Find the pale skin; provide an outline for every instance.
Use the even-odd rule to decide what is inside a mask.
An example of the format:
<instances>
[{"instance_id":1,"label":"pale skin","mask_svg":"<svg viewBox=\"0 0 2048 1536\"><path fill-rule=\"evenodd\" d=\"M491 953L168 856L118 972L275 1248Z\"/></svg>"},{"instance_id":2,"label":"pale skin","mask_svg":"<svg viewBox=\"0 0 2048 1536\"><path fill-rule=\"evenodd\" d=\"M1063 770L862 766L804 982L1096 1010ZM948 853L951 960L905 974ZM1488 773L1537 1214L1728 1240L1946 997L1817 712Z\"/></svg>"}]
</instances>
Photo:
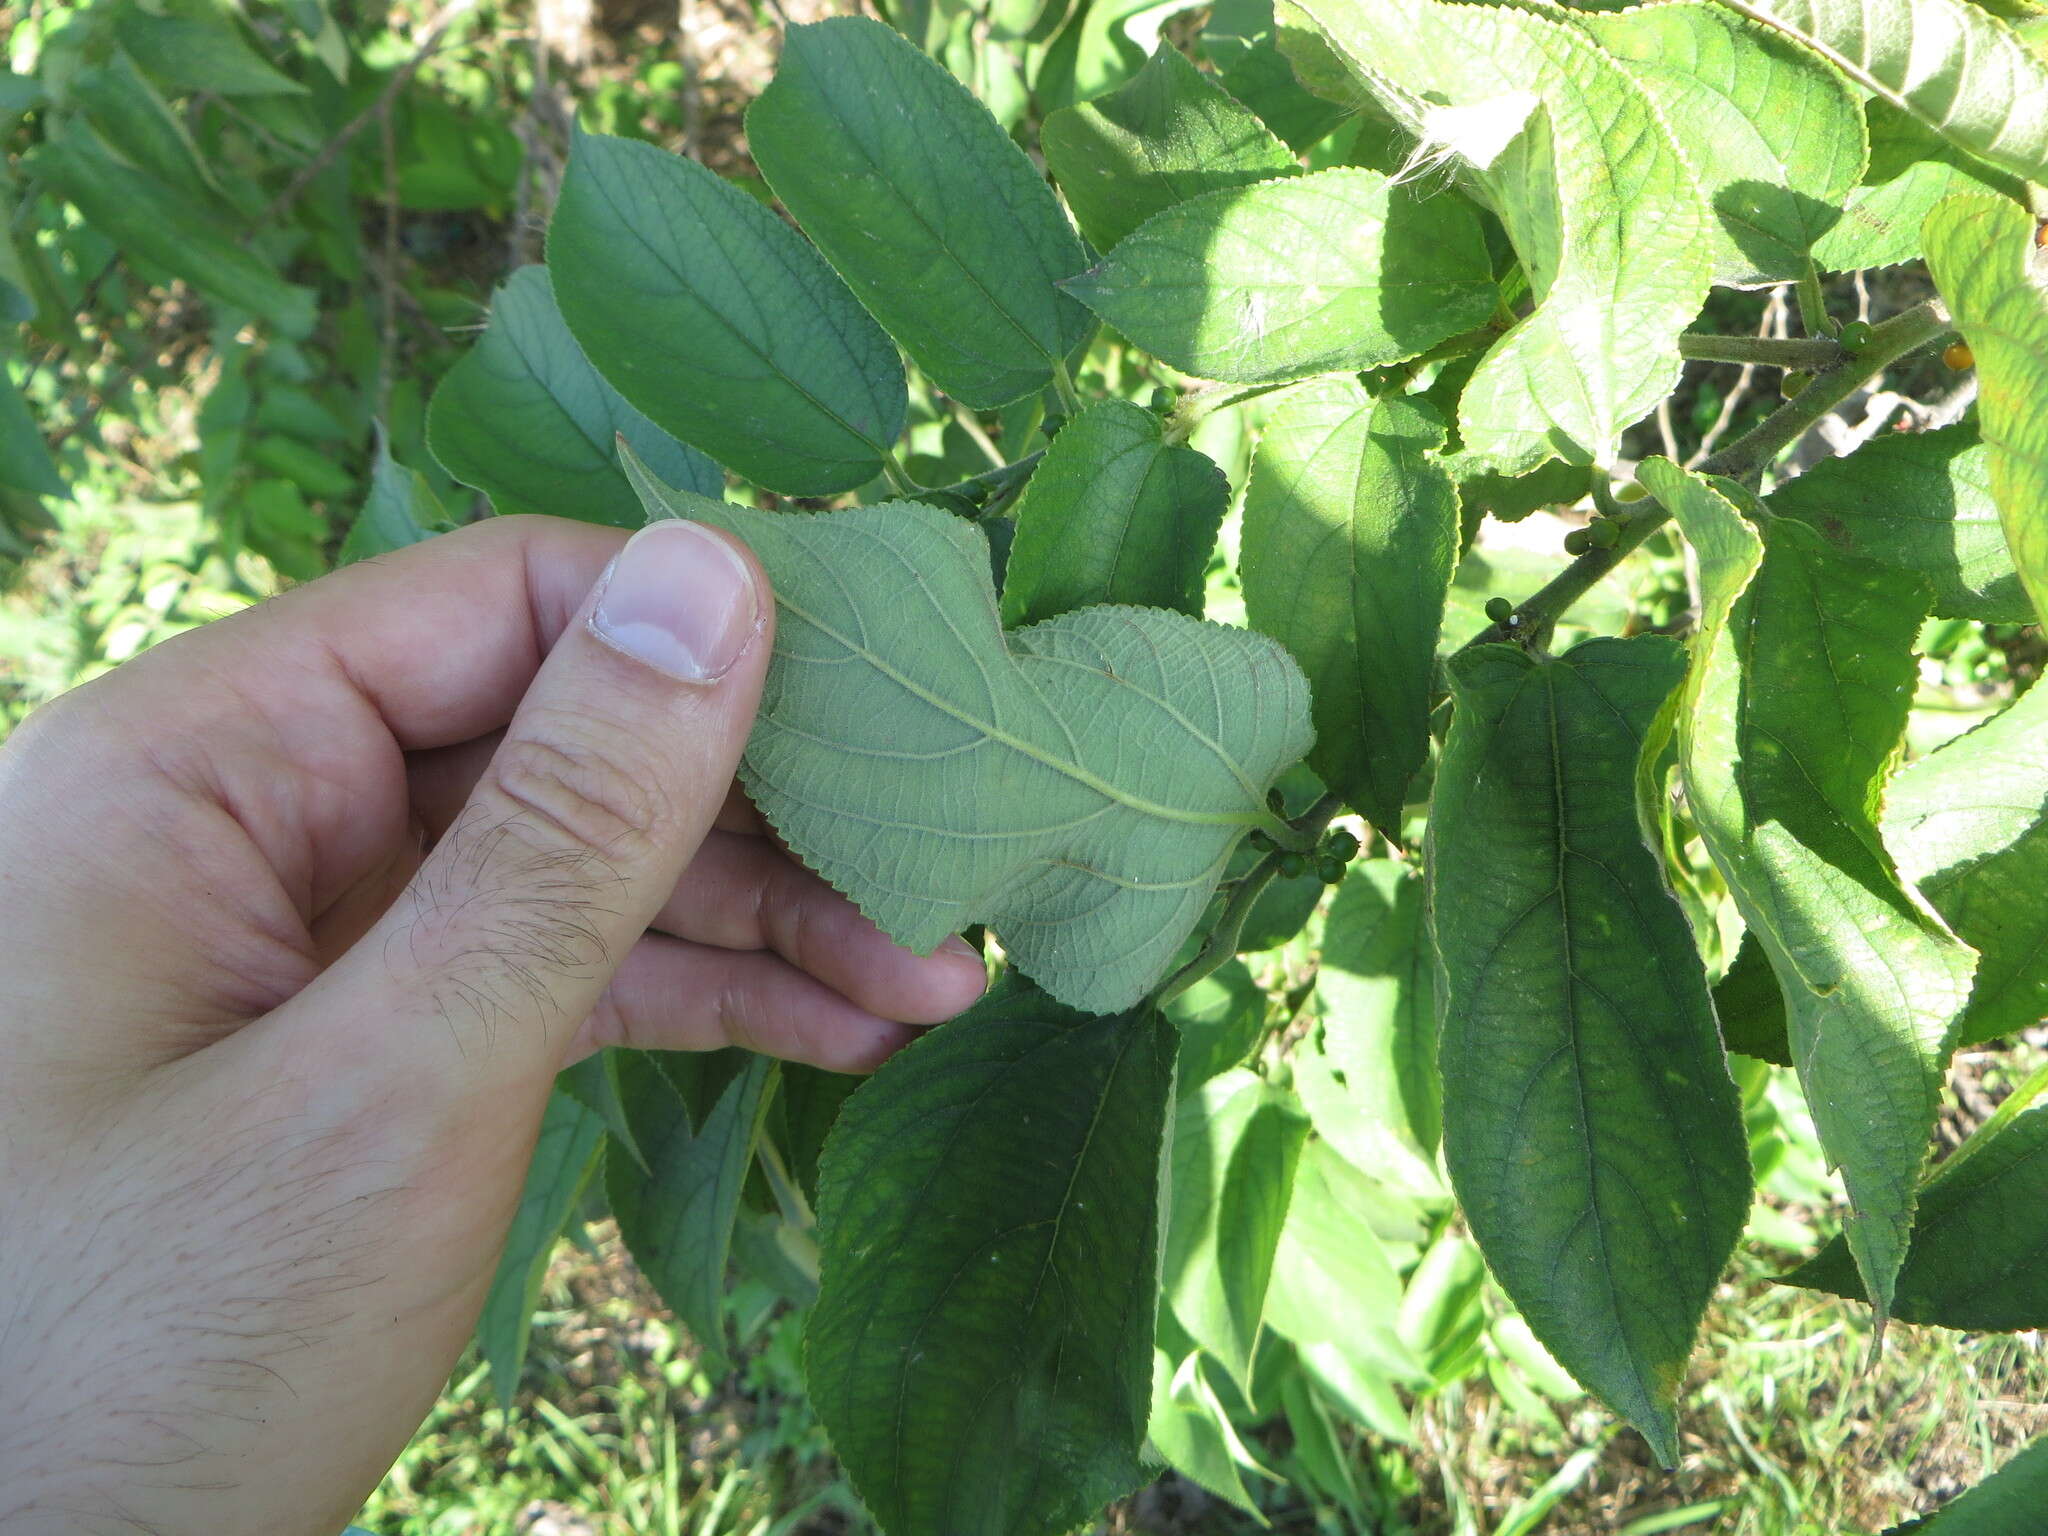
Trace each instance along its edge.
<instances>
[{"instance_id":1,"label":"pale skin","mask_svg":"<svg viewBox=\"0 0 2048 1536\"><path fill-rule=\"evenodd\" d=\"M554 1073L604 1044L689 1050L736 1044L838 1070L864 1071L980 994L981 961L957 942L926 958L901 950L779 848L733 784L772 645L768 581L736 542L711 532L642 534L608 586L592 594L626 535L553 519L500 519L353 567L158 648L34 714L0 752L0 1534L149 1533L170 1536L336 1536L412 1434L478 1316ZM677 650L641 590L653 558L677 561L724 628L684 613Z\"/></svg>"}]
</instances>

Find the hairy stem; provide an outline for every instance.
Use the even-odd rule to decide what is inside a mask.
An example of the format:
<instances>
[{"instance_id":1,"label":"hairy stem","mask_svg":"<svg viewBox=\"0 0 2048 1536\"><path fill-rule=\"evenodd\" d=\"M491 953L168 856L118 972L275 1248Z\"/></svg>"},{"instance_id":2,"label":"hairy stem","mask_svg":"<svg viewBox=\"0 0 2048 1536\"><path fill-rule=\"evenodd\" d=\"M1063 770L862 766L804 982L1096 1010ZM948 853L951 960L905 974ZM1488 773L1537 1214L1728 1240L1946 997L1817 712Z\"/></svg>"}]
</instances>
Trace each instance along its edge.
<instances>
[{"instance_id":1,"label":"hairy stem","mask_svg":"<svg viewBox=\"0 0 2048 1536\"><path fill-rule=\"evenodd\" d=\"M1845 354L1839 342L1830 337L1784 339L1743 335L1734 336L1687 332L1679 337L1679 352L1685 359L1770 366L1788 370L1817 372L1839 363Z\"/></svg>"},{"instance_id":2,"label":"hairy stem","mask_svg":"<svg viewBox=\"0 0 2048 1536\"><path fill-rule=\"evenodd\" d=\"M1853 354L1837 347L1838 359L1832 366L1816 372L1809 384L1748 434L1701 462L1698 472L1733 478L1753 485L1767 465L1828 413L1899 360L1942 339L1951 330L1949 316L1938 300L1929 300L1875 326L1868 342ZM1670 513L1653 499L1637 502L1626 516L1612 519L1620 535L1610 547L1587 550L1501 622L1480 631L1465 647L1510 639L1542 642L1564 612L1669 519Z\"/></svg>"}]
</instances>

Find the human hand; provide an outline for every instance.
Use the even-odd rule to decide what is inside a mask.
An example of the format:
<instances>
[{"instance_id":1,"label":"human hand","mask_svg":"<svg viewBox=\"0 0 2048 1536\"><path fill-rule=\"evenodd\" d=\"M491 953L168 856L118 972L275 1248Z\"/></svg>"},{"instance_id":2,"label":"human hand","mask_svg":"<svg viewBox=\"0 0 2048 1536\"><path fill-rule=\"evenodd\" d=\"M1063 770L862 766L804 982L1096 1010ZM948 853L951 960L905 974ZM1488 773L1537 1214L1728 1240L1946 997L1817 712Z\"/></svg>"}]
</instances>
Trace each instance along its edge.
<instances>
[{"instance_id":1,"label":"human hand","mask_svg":"<svg viewBox=\"0 0 2048 1536\"><path fill-rule=\"evenodd\" d=\"M773 619L766 578L734 539L694 524L664 523L633 538L572 522L500 519L346 570L164 645L35 713L0 756L0 1383L0 1532L333 1536L352 1515L429 1407L480 1311L555 1071L607 1043L687 1050L737 1044L842 1071L864 1070L980 993L982 964L964 944L922 959L896 947L767 837L732 781L767 667Z\"/></svg>"}]
</instances>

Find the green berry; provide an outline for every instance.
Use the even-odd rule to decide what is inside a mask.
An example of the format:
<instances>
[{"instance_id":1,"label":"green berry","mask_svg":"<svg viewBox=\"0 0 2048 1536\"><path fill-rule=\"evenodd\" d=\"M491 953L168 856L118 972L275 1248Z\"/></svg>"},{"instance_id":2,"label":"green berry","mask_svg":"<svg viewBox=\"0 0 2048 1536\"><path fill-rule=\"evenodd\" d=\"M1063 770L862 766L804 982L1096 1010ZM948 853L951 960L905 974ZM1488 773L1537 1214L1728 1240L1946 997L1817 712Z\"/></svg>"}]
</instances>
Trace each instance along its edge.
<instances>
[{"instance_id":1,"label":"green berry","mask_svg":"<svg viewBox=\"0 0 2048 1536\"><path fill-rule=\"evenodd\" d=\"M1566 553L1574 555L1582 555L1592 548L1591 534L1585 529L1578 529L1566 534L1562 545Z\"/></svg>"},{"instance_id":2,"label":"green berry","mask_svg":"<svg viewBox=\"0 0 2048 1536\"><path fill-rule=\"evenodd\" d=\"M1601 519L1589 524L1585 531L1593 548L1608 549L1614 547L1619 540L1620 532L1619 527L1611 521Z\"/></svg>"},{"instance_id":3,"label":"green berry","mask_svg":"<svg viewBox=\"0 0 2048 1536\"><path fill-rule=\"evenodd\" d=\"M1497 596L1487 599L1484 610L1487 618L1496 625L1505 624L1513 613L1513 605L1506 597Z\"/></svg>"},{"instance_id":4,"label":"green berry","mask_svg":"<svg viewBox=\"0 0 2048 1536\"><path fill-rule=\"evenodd\" d=\"M1348 831L1340 830L1327 835L1320 850L1324 856L1335 859L1340 863L1347 863L1357 855L1360 846L1357 837Z\"/></svg>"},{"instance_id":5,"label":"green berry","mask_svg":"<svg viewBox=\"0 0 2048 1536\"><path fill-rule=\"evenodd\" d=\"M1844 348L1852 352L1859 351L1869 343L1873 333L1873 327L1867 322L1860 320L1852 320L1842 326L1838 340Z\"/></svg>"},{"instance_id":6,"label":"green berry","mask_svg":"<svg viewBox=\"0 0 2048 1536\"><path fill-rule=\"evenodd\" d=\"M1290 851L1282 856L1278 866L1278 872L1283 878L1292 879L1300 878L1307 871L1308 863L1306 856L1300 852Z\"/></svg>"},{"instance_id":7,"label":"green berry","mask_svg":"<svg viewBox=\"0 0 2048 1536\"><path fill-rule=\"evenodd\" d=\"M1254 851L1262 854L1272 852L1276 845L1269 834L1260 829L1255 829L1249 834L1248 841L1249 845Z\"/></svg>"},{"instance_id":8,"label":"green berry","mask_svg":"<svg viewBox=\"0 0 2048 1536\"><path fill-rule=\"evenodd\" d=\"M1316 867L1319 878L1326 884L1333 885L1339 883L1344 877L1346 868L1345 861L1324 854L1318 857Z\"/></svg>"}]
</instances>

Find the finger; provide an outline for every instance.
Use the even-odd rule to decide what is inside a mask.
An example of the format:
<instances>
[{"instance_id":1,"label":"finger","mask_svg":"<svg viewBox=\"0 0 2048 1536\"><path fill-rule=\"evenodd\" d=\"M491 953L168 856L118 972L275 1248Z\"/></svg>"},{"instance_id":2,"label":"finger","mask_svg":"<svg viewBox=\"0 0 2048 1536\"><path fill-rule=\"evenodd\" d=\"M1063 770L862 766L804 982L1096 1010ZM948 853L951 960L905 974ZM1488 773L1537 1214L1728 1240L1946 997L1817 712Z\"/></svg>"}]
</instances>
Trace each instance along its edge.
<instances>
[{"instance_id":1,"label":"finger","mask_svg":"<svg viewBox=\"0 0 2048 1536\"><path fill-rule=\"evenodd\" d=\"M869 1072L921 1031L871 1013L772 954L711 949L661 935L649 935L629 954L577 1042L580 1051L616 1044L655 1050L704 1050L734 1045L837 1072Z\"/></svg>"},{"instance_id":2,"label":"finger","mask_svg":"<svg viewBox=\"0 0 2048 1536\"><path fill-rule=\"evenodd\" d=\"M731 950L768 949L871 1012L908 1023L939 1023L969 1006L984 990L986 974L981 955L955 937L926 957L893 943L841 893L788 857L770 839L712 833L655 920L655 928L678 937Z\"/></svg>"},{"instance_id":3,"label":"finger","mask_svg":"<svg viewBox=\"0 0 2048 1536\"><path fill-rule=\"evenodd\" d=\"M738 541L703 525L669 520L635 534L547 657L463 808L389 913L292 1005L295 1026L325 1040L351 1036L350 1057L379 1079L473 1096L544 1083L564 1058L577 1027L596 1005L616 968L668 898L723 804L759 698L773 615L766 578Z\"/></svg>"}]
</instances>

